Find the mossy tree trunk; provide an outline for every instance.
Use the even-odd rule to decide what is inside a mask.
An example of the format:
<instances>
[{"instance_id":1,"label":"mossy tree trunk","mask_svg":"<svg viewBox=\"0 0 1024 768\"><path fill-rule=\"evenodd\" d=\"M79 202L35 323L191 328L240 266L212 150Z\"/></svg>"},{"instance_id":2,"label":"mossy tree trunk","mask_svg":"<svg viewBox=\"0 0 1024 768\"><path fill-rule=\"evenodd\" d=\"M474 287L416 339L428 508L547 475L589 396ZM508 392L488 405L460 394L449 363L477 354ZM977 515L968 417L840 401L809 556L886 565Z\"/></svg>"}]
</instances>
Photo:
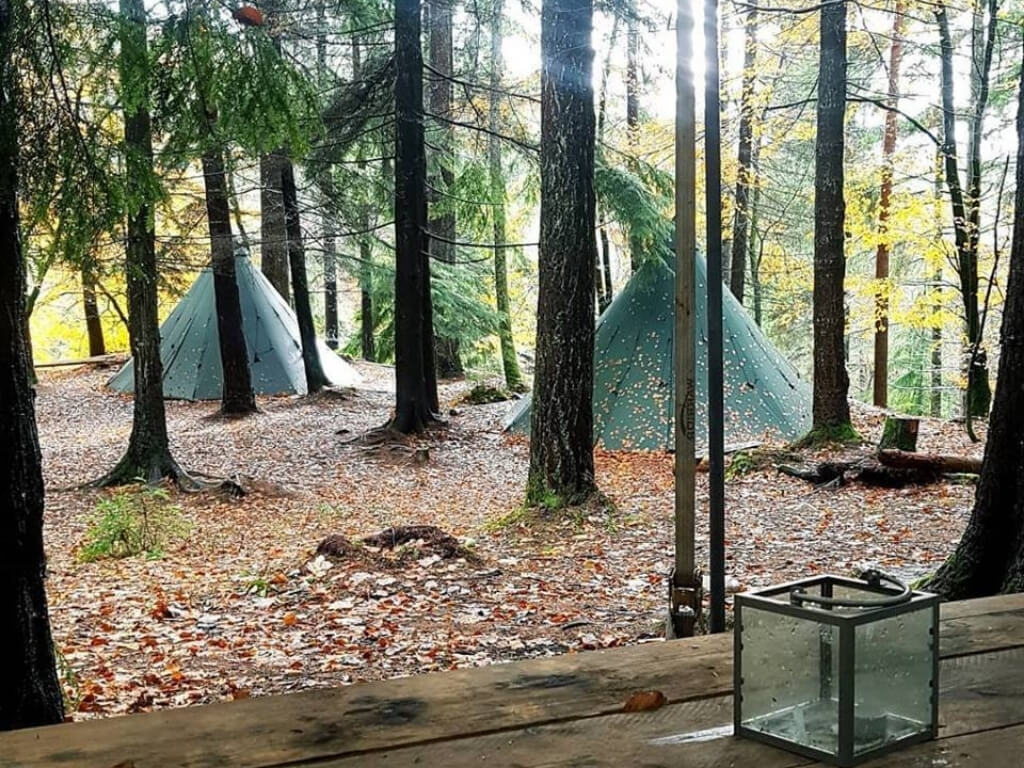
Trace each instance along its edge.
<instances>
[{"instance_id":1,"label":"mossy tree trunk","mask_svg":"<svg viewBox=\"0 0 1024 768\"><path fill-rule=\"evenodd\" d=\"M1024 474L1020 471L1024 463L1024 220L1024 90L1019 90L1017 123L1018 139L1014 225L1006 297L1003 314L997 384L984 458L971 518L955 553L941 568L929 586L949 599L966 599L1002 592L1024 592Z\"/></svg>"},{"instance_id":2,"label":"mossy tree trunk","mask_svg":"<svg viewBox=\"0 0 1024 768\"><path fill-rule=\"evenodd\" d=\"M540 152L541 199L540 224L539 287L537 314L536 372L531 419L530 459L527 502L558 506L582 502L595 491L593 445L594 267L596 261L594 175L595 124L592 77L592 0L544 0L542 7L541 139Z\"/></svg>"},{"instance_id":3,"label":"mossy tree trunk","mask_svg":"<svg viewBox=\"0 0 1024 768\"><path fill-rule=\"evenodd\" d=\"M18 168L17 105L11 101L17 91L17 72L11 58L15 11L9 0L0 0L0 253L0 396L0 438L3 442L5 457L0 464L0 564L0 611L4 635L4 652L0 658L0 730L55 724L63 720L63 700L57 673L44 584L46 569L43 541L44 489L25 334L25 268L20 242L18 204Z\"/></svg>"},{"instance_id":4,"label":"mossy tree trunk","mask_svg":"<svg viewBox=\"0 0 1024 768\"><path fill-rule=\"evenodd\" d=\"M757 33L759 25L757 3L753 2L747 12L744 30L744 41L745 47L740 110L738 158L734 213L732 232L733 240L729 279L729 288L739 302L743 304L747 265L748 245L748 234L751 219L750 202L753 172L753 154L755 119L754 91L756 76Z\"/></svg>"},{"instance_id":5,"label":"mossy tree trunk","mask_svg":"<svg viewBox=\"0 0 1024 768\"><path fill-rule=\"evenodd\" d=\"M121 50L119 62L122 84L132 84L131 88L122 87L121 100L124 113L126 199L133 202L127 212L125 245L129 343L133 359L134 383L133 421L127 449L120 461L108 474L94 483L99 486L116 485L143 481L155 483L164 478L179 480L185 475L174 459L170 450L162 385L163 367L160 355L160 332L158 308L158 272L155 244L153 189L153 151L151 117L148 108L150 97L149 57L146 40L146 13L142 0L121 0Z\"/></svg>"},{"instance_id":6,"label":"mossy tree trunk","mask_svg":"<svg viewBox=\"0 0 1024 768\"><path fill-rule=\"evenodd\" d=\"M817 138L815 150L815 200L813 316L814 340L813 405L812 433L822 437L843 437L851 430L848 397L849 382L844 353L845 206L843 190L844 182L844 128L846 97L846 3L824 5L820 12L819 94L817 105Z\"/></svg>"},{"instance_id":7,"label":"mossy tree trunk","mask_svg":"<svg viewBox=\"0 0 1024 768\"><path fill-rule=\"evenodd\" d=\"M503 371L507 388L517 392L525 390L516 352L512 330L508 282L507 251L504 245L507 241L506 187L502 159L501 141L499 135L501 126L500 113L503 62L502 55L503 27L503 0L495 0L492 11L491 44L489 114L488 158L493 220L495 295L499 321L498 331Z\"/></svg>"}]
</instances>

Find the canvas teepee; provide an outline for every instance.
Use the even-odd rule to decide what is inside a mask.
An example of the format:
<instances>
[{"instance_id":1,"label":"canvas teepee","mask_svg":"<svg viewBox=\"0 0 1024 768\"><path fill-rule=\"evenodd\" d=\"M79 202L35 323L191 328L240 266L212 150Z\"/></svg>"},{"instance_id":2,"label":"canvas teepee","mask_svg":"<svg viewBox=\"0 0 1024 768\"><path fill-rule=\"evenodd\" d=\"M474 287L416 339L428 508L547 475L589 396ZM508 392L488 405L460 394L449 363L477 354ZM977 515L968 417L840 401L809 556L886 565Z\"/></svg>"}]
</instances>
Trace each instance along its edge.
<instances>
[{"instance_id":1,"label":"canvas teepee","mask_svg":"<svg viewBox=\"0 0 1024 768\"><path fill-rule=\"evenodd\" d=\"M663 260L656 257L645 262L599 319L595 338L594 441L609 450L671 450L673 446L673 356L674 270ZM727 447L766 438L793 439L808 431L811 425L811 389L786 359L775 349L728 290L723 301L725 438ZM706 264L703 254L698 254L696 269L697 312L696 441L700 453L707 445L707 363ZM523 398L506 418L506 427L516 431L530 431L530 398Z\"/></svg>"},{"instance_id":2,"label":"canvas teepee","mask_svg":"<svg viewBox=\"0 0 1024 768\"><path fill-rule=\"evenodd\" d=\"M262 273L254 267L244 251L234 257L254 392L263 395L306 394L306 387L298 325L293 311ZM167 399L208 400L220 399L222 392L222 376L212 270L206 267L161 327L160 353L163 366L163 394ZM332 386L353 386L358 380L358 373L321 341L316 344L324 371ZM133 361L129 361L109 382L109 387L130 394L134 389Z\"/></svg>"}]
</instances>

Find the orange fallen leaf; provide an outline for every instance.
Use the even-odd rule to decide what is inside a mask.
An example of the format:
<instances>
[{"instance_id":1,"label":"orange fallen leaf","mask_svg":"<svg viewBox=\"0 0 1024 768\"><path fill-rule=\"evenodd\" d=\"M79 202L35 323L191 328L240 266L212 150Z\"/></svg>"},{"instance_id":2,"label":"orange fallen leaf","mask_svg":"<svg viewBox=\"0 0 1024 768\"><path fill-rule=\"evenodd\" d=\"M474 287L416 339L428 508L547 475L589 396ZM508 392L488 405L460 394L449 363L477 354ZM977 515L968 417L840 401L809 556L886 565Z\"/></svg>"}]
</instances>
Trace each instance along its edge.
<instances>
[{"instance_id":1,"label":"orange fallen leaf","mask_svg":"<svg viewBox=\"0 0 1024 768\"><path fill-rule=\"evenodd\" d=\"M297 622L297 616L293 613L287 613L283 618L283 623L287 626L294 626Z\"/></svg>"},{"instance_id":2,"label":"orange fallen leaf","mask_svg":"<svg viewBox=\"0 0 1024 768\"><path fill-rule=\"evenodd\" d=\"M655 690L653 691L644 691L635 693L628 699L623 708L623 712L636 712L656 710L663 706L667 703L667 697L660 691Z\"/></svg>"}]
</instances>

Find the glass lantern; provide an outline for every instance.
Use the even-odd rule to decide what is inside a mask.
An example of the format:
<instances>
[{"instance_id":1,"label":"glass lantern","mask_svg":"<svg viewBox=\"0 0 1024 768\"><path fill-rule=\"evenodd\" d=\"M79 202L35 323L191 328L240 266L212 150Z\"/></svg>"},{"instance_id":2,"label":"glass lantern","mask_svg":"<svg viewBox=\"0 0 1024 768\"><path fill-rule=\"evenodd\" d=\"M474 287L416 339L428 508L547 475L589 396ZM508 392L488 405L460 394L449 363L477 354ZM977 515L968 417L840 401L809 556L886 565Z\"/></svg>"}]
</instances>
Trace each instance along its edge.
<instances>
[{"instance_id":1,"label":"glass lantern","mask_svg":"<svg viewBox=\"0 0 1024 768\"><path fill-rule=\"evenodd\" d=\"M851 766L897 748L933 738L937 732L938 684L938 596L911 590L897 580L876 571L867 571L861 580L825 575L735 596L735 676L734 733L840 766Z\"/></svg>"}]
</instances>

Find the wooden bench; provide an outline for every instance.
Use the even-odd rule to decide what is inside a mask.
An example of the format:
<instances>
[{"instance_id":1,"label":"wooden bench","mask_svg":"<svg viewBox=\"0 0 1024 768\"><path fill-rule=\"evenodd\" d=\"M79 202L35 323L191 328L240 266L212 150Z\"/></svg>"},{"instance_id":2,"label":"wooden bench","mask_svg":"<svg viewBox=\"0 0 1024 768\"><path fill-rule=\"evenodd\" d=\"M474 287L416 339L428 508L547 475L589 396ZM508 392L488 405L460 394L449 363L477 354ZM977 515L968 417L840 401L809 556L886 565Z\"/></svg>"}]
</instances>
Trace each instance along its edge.
<instances>
[{"instance_id":1,"label":"wooden bench","mask_svg":"<svg viewBox=\"0 0 1024 768\"><path fill-rule=\"evenodd\" d=\"M593 652L199 707L164 711L0 734L0 768L260 768L308 766L347 768L361 766L462 768L467 766L634 768L793 768L815 764L811 760L730 736L732 675L731 636L725 635ZM945 604L942 609L940 738L870 763L901 768L1012 768L1024 767L1024 594ZM624 715L621 708L633 692L654 689L664 692L670 702L659 710Z\"/></svg>"}]
</instances>

